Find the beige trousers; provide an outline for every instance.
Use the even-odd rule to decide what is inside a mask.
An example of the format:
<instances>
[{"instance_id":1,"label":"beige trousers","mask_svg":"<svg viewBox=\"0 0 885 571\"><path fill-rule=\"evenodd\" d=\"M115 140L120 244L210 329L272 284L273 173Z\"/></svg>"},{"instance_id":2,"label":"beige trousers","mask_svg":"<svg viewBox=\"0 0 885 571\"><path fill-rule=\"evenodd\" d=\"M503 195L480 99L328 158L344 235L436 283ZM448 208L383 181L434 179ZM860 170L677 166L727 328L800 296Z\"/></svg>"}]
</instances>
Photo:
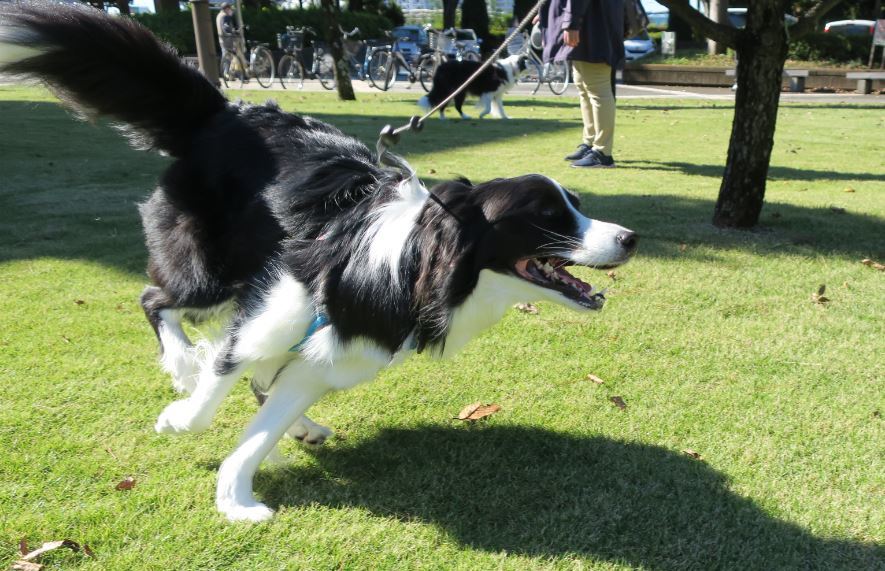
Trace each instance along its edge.
<instances>
[{"instance_id":1,"label":"beige trousers","mask_svg":"<svg viewBox=\"0 0 885 571\"><path fill-rule=\"evenodd\" d=\"M611 157L614 134L616 104L611 84L611 67L604 63L594 63L572 60L575 85L579 93L582 116L584 127L583 142L606 155Z\"/></svg>"}]
</instances>

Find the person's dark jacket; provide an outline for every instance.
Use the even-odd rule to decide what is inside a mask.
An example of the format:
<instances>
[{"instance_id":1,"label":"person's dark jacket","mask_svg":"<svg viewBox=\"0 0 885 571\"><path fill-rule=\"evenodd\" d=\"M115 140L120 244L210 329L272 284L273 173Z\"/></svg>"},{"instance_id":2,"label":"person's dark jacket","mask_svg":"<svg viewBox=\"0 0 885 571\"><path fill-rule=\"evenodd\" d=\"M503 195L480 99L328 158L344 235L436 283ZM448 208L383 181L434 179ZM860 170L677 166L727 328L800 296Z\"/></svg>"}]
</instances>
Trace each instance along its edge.
<instances>
[{"instance_id":1,"label":"person's dark jacket","mask_svg":"<svg viewBox=\"0 0 885 571\"><path fill-rule=\"evenodd\" d=\"M540 25L544 33L544 61L576 60L594 63L606 63L613 68L619 67L624 61L624 9L623 0L549 0L540 10ZM566 29L581 31L578 45L572 49L564 44L562 31Z\"/></svg>"}]
</instances>

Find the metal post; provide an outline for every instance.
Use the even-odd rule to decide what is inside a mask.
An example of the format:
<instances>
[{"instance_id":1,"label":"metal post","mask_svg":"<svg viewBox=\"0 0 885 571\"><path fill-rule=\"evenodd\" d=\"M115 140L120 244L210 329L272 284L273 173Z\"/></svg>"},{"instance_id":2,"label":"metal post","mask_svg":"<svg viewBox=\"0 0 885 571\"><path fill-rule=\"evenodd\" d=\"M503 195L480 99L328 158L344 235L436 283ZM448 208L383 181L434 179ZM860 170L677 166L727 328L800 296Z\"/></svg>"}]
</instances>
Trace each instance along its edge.
<instances>
[{"instance_id":1,"label":"metal post","mask_svg":"<svg viewBox=\"0 0 885 571\"><path fill-rule=\"evenodd\" d=\"M190 0L191 9L200 70L212 84L219 86L219 63L212 31L212 21L209 10L209 0Z\"/></svg>"},{"instance_id":2,"label":"metal post","mask_svg":"<svg viewBox=\"0 0 885 571\"><path fill-rule=\"evenodd\" d=\"M728 0L710 0L709 5L710 10L709 18L718 23L722 24L729 25L728 12ZM726 52L726 46L709 38L707 41L709 55L721 54Z\"/></svg>"}]
</instances>

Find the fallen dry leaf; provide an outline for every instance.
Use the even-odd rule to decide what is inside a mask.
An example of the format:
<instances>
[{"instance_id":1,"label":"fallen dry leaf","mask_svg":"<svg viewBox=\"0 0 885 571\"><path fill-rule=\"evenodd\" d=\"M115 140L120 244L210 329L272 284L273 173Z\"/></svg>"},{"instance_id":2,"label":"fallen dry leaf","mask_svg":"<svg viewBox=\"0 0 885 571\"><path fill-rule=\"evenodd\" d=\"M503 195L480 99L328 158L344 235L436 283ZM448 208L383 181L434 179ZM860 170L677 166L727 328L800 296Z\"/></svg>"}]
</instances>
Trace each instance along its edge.
<instances>
[{"instance_id":1,"label":"fallen dry leaf","mask_svg":"<svg viewBox=\"0 0 885 571\"><path fill-rule=\"evenodd\" d=\"M431 174L436 174L437 171L435 169L431 168L432 169L429 169L428 173Z\"/></svg>"},{"instance_id":2,"label":"fallen dry leaf","mask_svg":"<svg viewBox=\"0 0 885 571\"><path fill-rule=\"evenodd\" d=\"M114 459L119 461L119 460L112 450L108 447L109 448L105 448L106 452L114 458Z\"/></svg>"},{"instance_id":3,"label":"fallen dry leaf","mask_svg":"<svg viewBox=\"0 0 885 571\"><path fill-rule=\"evenodd\" d=\"M612 270L612 271L607 272L607 274L606 274L610 279L615 280L616 280L617 276L616 272Z\"/></svg>"},{"instance_id":4,"label":"fallen dry leaf","mask_svg":"<svg viewBox=\"0 0 885 571\"><path fill-rule=\"evenodd\" d=\"M885 271L885 265L874 261L871 259L864 259L860 262L867 266L875 269L879 271Z\"/></svg>"},{"instance_id":5,"label":"fallen dry leaf","mask_svg":"<svg viewBox=\"0 0 885 571\"><path fill-rule=\"evenodd\" d=\"M689 456L696 459L700 459L701 455L697 452L692 449L688 448L682 450L682 452Z\"/></svg>"},{"instance_id":6,"label":"fallen dry leaf","mask_svg":"<svg viewBox=\"0 0 885 571\"><path fill-rule=\"evenodd\" d=\"M41 571L45 567L41 564L29 561L23 560L18 560L13 563L11 567L11 571Z\"/></svg>"},{"instance_id":7,"label":"fallen dry leaf","mask_svg":"<svg viewBox=\"0 0 885 571\"><path fill-rule=\"evenodd\" d=\"M617 407L622 410L626 410L627 406L625 402L621 396L612 396L609 400Z\"/></svg>"},{"instance_id":8,"label":"fallen dry leaf","mask_svg":"<svg viewBox=\"0 0 885 571\"><path fill-rule=\"evenodd\" d=\"M681 252L685 252L687 248L687 244L683 243L681 245L680 243L679 250Z\"/></svg>"},{"instance_id":9,"label":"fallen dry leaf","mask_svg":"<svg viewBox=\"0 0 885 571\"><path fill-rule=\"evenodd\" d=\"M587 375L587 379L599 385L605 384L604 383L604 381L599 377L591 373Z\"/></svg>"},{"instance_id":10,"label":"fallen dry leaf","mask_svg":"<svg viewBox=\"0 0 885 571\"><path fill-rule=\"evenodd\" d=\"M457 418L458 420L471 421L475 421L489 416L501 410L500 406L496 404L485 404L478 402L466 406L461 410Z\"/></svg>"},{"instance_id":11,"label":"fallen dry leaf","mask_svg":"<svg viewBox=\"0 0 885 571\"><path fill-rule=\"evenodd\" d=\"M95 554L94 553L88 545L84 544L82 547L84 554L89 557L94 559L95 558Z\"/></svg>"},{"instance_id":12,"label":"fallen dry leaf","mask_svg":"<svg viewBox=\"0 0 885 571\"><path fill-rule=\"evenodd\" d=\"M843 192L848 193L854 193L855 191L856 190L850 187L845 187L847 188L843 189Z\"/></svg>"},{"instance_id":13,"label":"fallen dry leaf","mask_svg":"<svg viewBox=\"0 0 885 571\"><path fill-rule=\"evenodd\" d=\"M61 335L62 340L70 345L71 341L67 336L64 335Z\"/></svg>"},{"instance_id":14,"label":"fallen dry leaf","mask_svg":"<svg viewBox=\"0 0 885 571\"><path fill-rule=\"evenodd\" d=\"M539 308L533 304L529 303L518 303L513 307L522 313L533 314L539 314Z\"/></svg>"},{"instance_id":15,"label":"fallen dry leaf","mask_svg":"<svg viewBox=\"0 0 885 571\"><path fill-rule=\"evenodd\" d=\"M28 546L26 538L22 538L19 543L19 554L22 556L26 556L29 552Z\"/></svg>"},{"instance_id":16,"label":"fallen dry leaf","mask_svg":"<svg viewBox=\"0 0 885 571\"><path fill-rule=\"evenodd\" d=\"M86 303L85 301L81 299L78 299L73 302L77 305L83 305Z\"/></svg>"},{"instance_id":17,"label":"fallen dry leaf","mask_svg":"<svg viewBox=\"0 0 885 571\"><path fill-rule=\"evenodd\" d=\"M819 304L826 304L831 300L824 295L826 288L825 284L821 284L818 289L817 292L812 294L811 297L812 302Z\"/></svg>"},{"instance_id":18,"label":"fallen dry leaf","mask_svg":"<svg viewBox=\"0 0 885 571\"><path fill-rule=\"evenodd\" d=\"M830 210L830 211L836 214L844 214L846 213L846 209L840 207L832 206L831 205Z\"/></svg>"},{"instance_id":19,"label":"fallen dry leaf","mask_svg":"<svg viewBox=\"0 0 885 571\"><path fill-rule=\"evenodd\" d=\"M48 552L63 547L68 548L75 552L80 551L80 546L76 542L65 539L65 540L46 542L39 548L33 551L31 551L22 557L22 561L30 562Z\"/></svg>"},{"instance_id":20,"label":"fallen dry leaf","mask_svg":"<svg viewBox=\"0 0 885 571\"><path fill-rule=\"evenodd\" d=\"M134 488L136 481L131 475L126 478L118 483L115 487L116 490L130 490Z\"/></svg>"}]
</instances>

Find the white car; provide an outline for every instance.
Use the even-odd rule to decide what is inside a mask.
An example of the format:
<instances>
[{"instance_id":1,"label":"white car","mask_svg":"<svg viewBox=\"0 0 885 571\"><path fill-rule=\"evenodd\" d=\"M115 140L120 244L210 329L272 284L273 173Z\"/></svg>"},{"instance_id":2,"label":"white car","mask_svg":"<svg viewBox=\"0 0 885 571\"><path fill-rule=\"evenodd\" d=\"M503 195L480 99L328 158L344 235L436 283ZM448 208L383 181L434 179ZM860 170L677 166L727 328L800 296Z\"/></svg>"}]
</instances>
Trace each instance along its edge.
<instances>
[{"instance_id":1,"label":"white car","mask_svg":"<svg viewBox=\"0 0 885 571\"><path fill-rule=\"evenodd\" d=\"M637 60L655 52L655 43L644 29L638 36L628 39L624 41L625 57L628 62Z\"/></svg>"},{"instance_id":2,"label":"white car","mask_svg":"<svg viewBox=\"0 0 885 571\"><path fill-rule=\"evenodd\" d=\"M824 29L824 33L831 33L849 36L870 36L874 35L876 22L872 20L840 20L826 23Z\"/></svg>"},{"instance_id":3,"label":"white car","mask_svg":"<svg viewBox=\"0 0 885 571\"><path fill-rule=\"evenodd\" d=\"M733 27L741 29L746 27L747 15L747 8L729 8L727 9L729 21ZM785 21L788 27L797 23L798 19L796 17L789 14L784 14Z\"/></svg>"}]
</instances>

